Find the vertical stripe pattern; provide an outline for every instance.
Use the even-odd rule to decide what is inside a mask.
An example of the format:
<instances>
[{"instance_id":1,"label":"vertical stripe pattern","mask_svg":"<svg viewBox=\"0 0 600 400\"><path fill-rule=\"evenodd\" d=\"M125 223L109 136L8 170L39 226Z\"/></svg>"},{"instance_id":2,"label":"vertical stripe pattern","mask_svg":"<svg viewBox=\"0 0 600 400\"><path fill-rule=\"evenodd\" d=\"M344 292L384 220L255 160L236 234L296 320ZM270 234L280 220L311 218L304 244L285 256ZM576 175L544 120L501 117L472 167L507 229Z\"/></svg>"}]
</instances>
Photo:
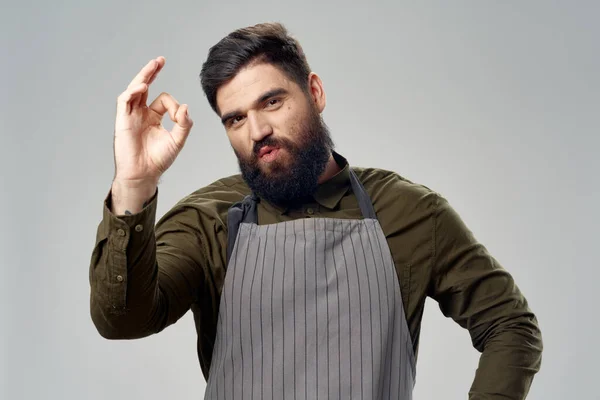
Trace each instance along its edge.
<instances>
[{"instance_id":1,"label":"vertical stripe pattern","mask_svg":"<svg viewBox=\"0 0 600 400\"><path fill-rule=\"evenodd\" d=\"M370 218L356 220L315 218L291 221L261 226L251 223L241 223L225 279L220 305L217 333L205 399L411 399L415 376L415 363L409 331L406 323L398 279L387 243L378 221Z\"/></svg>"}]
</instances>

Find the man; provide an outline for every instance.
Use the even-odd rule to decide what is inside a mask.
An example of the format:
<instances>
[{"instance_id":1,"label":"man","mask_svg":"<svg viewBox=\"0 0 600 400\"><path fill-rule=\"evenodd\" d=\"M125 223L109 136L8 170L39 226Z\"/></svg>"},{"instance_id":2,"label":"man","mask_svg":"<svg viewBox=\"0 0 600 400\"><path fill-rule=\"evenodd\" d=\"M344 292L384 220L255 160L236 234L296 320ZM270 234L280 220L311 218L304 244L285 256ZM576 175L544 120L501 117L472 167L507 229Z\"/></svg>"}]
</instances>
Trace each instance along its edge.
<instances>
[{"instance_id":1,"label":"man","mask_svg":"<svg viewBox=\"0 0 600 400\"><path fill-rule=\"evenodd\" d=\"M321 115L327 101L320 77L311 71L299 43L279 24L261 24L235 31L211 48L201 72L202 86L211 107L221 119L239 163L241 174L221 179L183 198L155 224L159 177L173 164L193 125L186 106L164 92L146 107L148 88L166 63L162 56L148 63L118 98L114 145L116 174L106 200L90 264L91 316L100 334L107 339L136 339L162 331L192 309L198 334L197 350L202 371L207 381L206 398L317 398L412 399L421 320L427 295L438 301L441 311L469 331L474 347L482 353L469 399L524 399L541 364L542 339L537 320L512 278L474 237L443 197L429 188L382 169L350 167L346 159L336 151ZM169 133L160 124L165 112L176 123Z\"/></svg>"}]
</instances>

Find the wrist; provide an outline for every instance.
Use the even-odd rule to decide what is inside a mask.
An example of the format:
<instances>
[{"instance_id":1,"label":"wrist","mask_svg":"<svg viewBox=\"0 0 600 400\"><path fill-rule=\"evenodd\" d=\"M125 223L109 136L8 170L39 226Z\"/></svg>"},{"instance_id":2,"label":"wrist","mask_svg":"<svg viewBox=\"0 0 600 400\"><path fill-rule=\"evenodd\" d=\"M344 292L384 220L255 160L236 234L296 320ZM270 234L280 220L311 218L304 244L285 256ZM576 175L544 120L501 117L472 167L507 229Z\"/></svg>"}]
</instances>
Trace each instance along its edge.
<instances>
[{"instance_id":1,"label":"wrist","mask_svg":"<svg viewBox=\"0 0 600 400\"><path fill-rule=\"evenodd\" d=\"M121 188L125 190L149 190L154 189L158 185L159 179L158 177L142 178L137 179L118 177L120 176L115 175L112 183L113 187L117 187Z\"/></svg>"},{"instance_id":2,"label":"wrist","mask_svg":"<svg viewBox=\"0 0 600 400\"><path fill-rule=\"evenodd\" d=\"M138 213L144 209L156 192L158 183L152 180L147 181L137 180L123 180L115 179L112 184L111 190L112 196L112 202L111 211L117 215L128 215Z\"/></svg>"}]
</instances>

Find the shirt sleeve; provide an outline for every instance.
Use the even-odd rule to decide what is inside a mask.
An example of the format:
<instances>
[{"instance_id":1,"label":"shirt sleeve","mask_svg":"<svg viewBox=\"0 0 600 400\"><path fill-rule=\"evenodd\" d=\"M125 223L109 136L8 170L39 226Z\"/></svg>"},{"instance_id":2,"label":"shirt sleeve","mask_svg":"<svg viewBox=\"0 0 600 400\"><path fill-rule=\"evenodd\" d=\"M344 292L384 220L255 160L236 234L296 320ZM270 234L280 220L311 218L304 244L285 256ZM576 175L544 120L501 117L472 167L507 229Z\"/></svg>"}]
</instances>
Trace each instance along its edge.
<instances>
[{"instance_id":1,"label":"shirt sleeve","mask_svg":"<svg viewBox=\"0 0 600 400\"><path fill-rule=\"evenodd\" d=\"M468 398L472 400L512 399L526 399L535 374L540 370L543 343L538 322L526 299L510 275L475 237L445 199L438 195L435 215L434 236L435 250L431 297L437 301L443 314L451 318L469 331L473 345L481 354L473 383Z\"/></svg>"},{"instance_id":2,"label":"shirt sleeve","mask_svg":"<svg viewBox=\"0 0 600 400\"><path fill-rule=\"evenodd\" d=\"M207 262L200 245L202 235L196 227L199 214L192 209L174 208L161 219L155 229L155 223L158 192L158 188L154 195L139 213L132 215L117 216L110 211L111 191L104 200L103 217L98 227L89 269L91 318L99 333L107 339L131 339L144 337L159 332L182 317L189 309L205 281L204 268Z\"/></svg>"}]
</instances>

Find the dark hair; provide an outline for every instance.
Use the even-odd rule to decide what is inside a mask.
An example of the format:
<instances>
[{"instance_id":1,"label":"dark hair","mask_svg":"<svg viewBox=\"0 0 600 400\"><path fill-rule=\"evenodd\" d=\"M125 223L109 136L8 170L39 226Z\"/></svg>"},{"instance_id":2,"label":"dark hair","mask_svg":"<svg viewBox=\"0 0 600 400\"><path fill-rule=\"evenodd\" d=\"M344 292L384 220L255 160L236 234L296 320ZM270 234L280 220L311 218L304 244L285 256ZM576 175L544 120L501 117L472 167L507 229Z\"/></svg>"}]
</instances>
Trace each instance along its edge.
<instances>
[{"instance_id":1,"label":"dark hair","mask_svg":"<svg viewBox=\"0 0 600 400\"><path fill-rule=\"evenodd\" d=\"M288 34L287 29L280 23L262 23L233 31L209 49L207 60L203 64L200 76L202 88L212 109L217 113L216 94L218 89L233 78L243 68L252 64L269 63L279 68L290 79L297 83L303 91L308 92L308 76L311 71L302 48L297 40Z\"/></svg>"}]
</instances>

